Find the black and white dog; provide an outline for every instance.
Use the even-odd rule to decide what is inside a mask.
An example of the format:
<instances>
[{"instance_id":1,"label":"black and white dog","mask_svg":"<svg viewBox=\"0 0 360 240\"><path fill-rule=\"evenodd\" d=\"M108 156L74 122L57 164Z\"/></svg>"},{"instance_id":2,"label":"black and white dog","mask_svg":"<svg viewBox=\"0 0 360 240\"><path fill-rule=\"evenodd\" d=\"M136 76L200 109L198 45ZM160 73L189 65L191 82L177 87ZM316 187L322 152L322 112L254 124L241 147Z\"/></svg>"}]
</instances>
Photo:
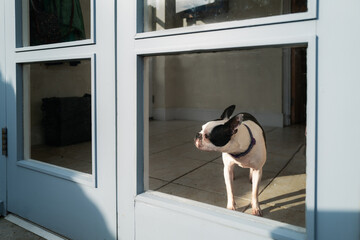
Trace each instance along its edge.
<instances>
[{"instance_id":1,"label":"black and white dog","mask_svg":"<svg viewBox=\"0 0 360 240\"><path fill-rule=\"evenodd\" d=\"M235 165L245 168L250 168L250 182L252 182L252 198L251 202L253 215L262 216L262 212L258 202L258 190L262 175L262 168L266 161L266 143L264 130L256 119L251 114L245 113L240 113L232 117L231 116L235 108L235 104L225 109L220 119L208 122L202 126L202 130L195 135L195 144L198 149L206 151L215 151L222 152L222 157L224 165L224 176L227 193L227 208L235 211L235 203L233 193L233 170Z\"/></svg>"}]
</instances>

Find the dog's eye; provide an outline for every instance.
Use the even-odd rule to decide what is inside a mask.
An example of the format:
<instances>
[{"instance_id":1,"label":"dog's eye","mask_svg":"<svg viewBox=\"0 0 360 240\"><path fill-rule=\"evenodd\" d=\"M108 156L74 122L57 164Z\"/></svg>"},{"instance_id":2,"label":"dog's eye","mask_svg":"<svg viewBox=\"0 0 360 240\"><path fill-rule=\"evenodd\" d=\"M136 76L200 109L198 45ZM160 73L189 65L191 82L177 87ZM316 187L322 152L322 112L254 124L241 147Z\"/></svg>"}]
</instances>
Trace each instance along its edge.
<instances>
[{"instance_id":1,"label":"dog's eye","mask_svg":"<svg viewBox=\"0 0 360 240\"><path fill-rule=\"evenodd\" d=\"M209 137L209 135L208 134L204 134L204 136L207 140Z\"/></svg>"}]
</instances>

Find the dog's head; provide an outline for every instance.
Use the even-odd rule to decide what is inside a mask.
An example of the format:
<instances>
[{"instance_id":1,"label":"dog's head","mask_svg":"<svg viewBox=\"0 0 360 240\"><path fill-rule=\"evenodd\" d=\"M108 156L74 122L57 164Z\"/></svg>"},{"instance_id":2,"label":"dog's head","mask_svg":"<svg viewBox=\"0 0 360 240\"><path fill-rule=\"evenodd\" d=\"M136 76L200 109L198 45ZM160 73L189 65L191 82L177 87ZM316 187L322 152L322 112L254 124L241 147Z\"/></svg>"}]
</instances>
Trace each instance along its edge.
<instances>
[{"instance_id":1,"label":"dog's head","mask_svg":"<svg viewBox=\"0 0 360 240\"><path fill-rule=\"evenodd\" d=\"M230 118L235 109L235 105L232 105L226 108L219 119L208 122L202 126L202 130L196 134L194 141L197 148L201 150L210 151L215 151L226 152L227 147L232 140L232 136L237 133L237 128L243 120L243 115L239 114L231 118Z\"/></svg>"}]
</instances>

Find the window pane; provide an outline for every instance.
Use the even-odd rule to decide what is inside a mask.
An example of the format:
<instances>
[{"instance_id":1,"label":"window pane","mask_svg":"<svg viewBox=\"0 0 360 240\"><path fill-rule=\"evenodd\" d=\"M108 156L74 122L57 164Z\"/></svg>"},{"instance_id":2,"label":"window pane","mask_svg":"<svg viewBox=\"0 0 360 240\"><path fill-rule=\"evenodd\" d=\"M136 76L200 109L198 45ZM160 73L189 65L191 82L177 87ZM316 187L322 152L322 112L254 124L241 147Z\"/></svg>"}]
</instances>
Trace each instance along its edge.
<instances>
[{"instance_id":1,"label":"window pane","mask_svg":"<svg viewBox=\"0 0 360 240\"><path fill-rule=\"evenodd\" d=\"M250 147L250 134L242 123L230 134L241 134L240 138L231 135L225 144L221 142L226 138L224 129L224 135L213 133L211 129L217 124L203 127L204 124L215 119L219 119L226 107L235 104L236 108L233 116L242 112L247 112L254 116L262 126L266 135L267 159L262 168L262 178L258 189L260 207L264 217L300 226L305 227L306 167L305 141L306 107L306 46L296 47L279 47L213 52L193 53L144 57L144 80L148 97L149 121L144 126L148 126L149 148L145 150L149 163L149 189L166 193L226 208L227 204L227 192L224 177L224 167L221 150L235 154L245 152ZM235 165L233 189L236 211L251 214L252 185L249 181L249 167L246 162L241 163L245 159L240 156L234 158L245 167ZM202 141L206 142L203 129L208 129L208 139L212 138L210 146L220 146L214 151L202 151L195 146L194 139L200 131ZM249 153L261 151L255 146L261 146L261 133ZM260 133L261 129L244 120L244 124L253 127L252 134ZM238 138L240 148L236 151L228 145L234 143Z\"/></svg>"},{"instance_id":2,"label":"window pane","mask_svg":"<svg viewBox=\"0 0 360 240\"><path fill-rule=\"evenodd\" d=\"M21 0L21 10L16 13L22 15L22 46L31 46L55 43L67 42L72 41L88 39L91 37L91 25L90 21L91 7L90 0ZM19 0L18 3L20 5Z\"/></svg>"},{"instance_id":3,"label":"window pane","mask_svg":"<svg viewBox=\"0 0 360 240\"><path fill-rule=\"evenodd\" d=\"M87 173L92 173L92 152L91 89L91 59L79 60L35 63L22 65L24 97L23 113L24 139L24 159L32 159Z\"/></svg>"},{"instance_id":4,"label":"window pane","mask_svg":"<svg viewBox=\"0 0 360 240\"><path fill-rule=\"evenodd\" d=\"M307 10L307 0L247 0L243 1L233 0L144 0L144 31L154 31L196 25L200 25L213 23L248 19L280 15L293 13L306 12Z\"/></svg>"}]
</instances>

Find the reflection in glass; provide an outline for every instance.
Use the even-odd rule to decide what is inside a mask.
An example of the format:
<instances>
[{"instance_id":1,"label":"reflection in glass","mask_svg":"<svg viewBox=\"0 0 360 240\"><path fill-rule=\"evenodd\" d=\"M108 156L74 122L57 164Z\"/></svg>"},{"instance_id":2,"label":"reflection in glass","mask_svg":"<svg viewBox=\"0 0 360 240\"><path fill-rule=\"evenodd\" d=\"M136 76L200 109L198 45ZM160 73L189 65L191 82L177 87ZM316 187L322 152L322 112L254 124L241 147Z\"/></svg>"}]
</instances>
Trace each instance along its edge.
<instances>
[{"instance_id":1,"label":"reflection in glass","mask_svg":"<svg viewBox=\"0 0 360 240\"><path fill-rule=\"evenodd\" d=\"M144 31L155 31L174 28L191 26L230 21L257 18L294 13L305 12L307 11L307 0L221 0L144 0Z\"/></svg>"},{"instance_id":2,"label":"reflection in glass","mask_svg":"<svg viewBox=\"0 0 360 240\"><path fill-rule=\"evenodd\" d=\"M49 62L22 64L24 97L23 113L24 141L24 159L32 159L87 173L92 173L92 148L91 93L91 60L80 60Z\"/></svg>"},{"instance_id":3,"label":"reflection in glass","mask_svg":"<svg viewBox=\"0 0 360 240\"><path fill-rule=\"evenodd\" d=\"M297 47L273 47L211 52L175 54L144 57L144 80L147 103L145 133L148 127L148 139L145 139L145 159L149 164L148 181L149 189L225 208L226 204L226 194L221 153L199 151L194 144L194 136L201 130L201 126L208 121L219 118L224 109L231 104L236 104L236 113L247 112L255 116L264 128L267 141L267 161L264 166L259 198L264 217L299 226L305 227L306 169L305 139L307 74L306 73L306 46ZM248 179L249 169L234 167L234 192L237 211L251 214L250 200L252 190Z\"/></svg>"},{"instance_id":4,"label":"reflection in glass","mask_svg":"<svg viewBox=\"0 0 360 240\"><path fill-rule=\"evenodd\" d=\"M86 39L90 39L90 0L22 0L23 36L22 35L23 46L31 46L47 44L73 41Z\"/></svg>"}]
</instances>

